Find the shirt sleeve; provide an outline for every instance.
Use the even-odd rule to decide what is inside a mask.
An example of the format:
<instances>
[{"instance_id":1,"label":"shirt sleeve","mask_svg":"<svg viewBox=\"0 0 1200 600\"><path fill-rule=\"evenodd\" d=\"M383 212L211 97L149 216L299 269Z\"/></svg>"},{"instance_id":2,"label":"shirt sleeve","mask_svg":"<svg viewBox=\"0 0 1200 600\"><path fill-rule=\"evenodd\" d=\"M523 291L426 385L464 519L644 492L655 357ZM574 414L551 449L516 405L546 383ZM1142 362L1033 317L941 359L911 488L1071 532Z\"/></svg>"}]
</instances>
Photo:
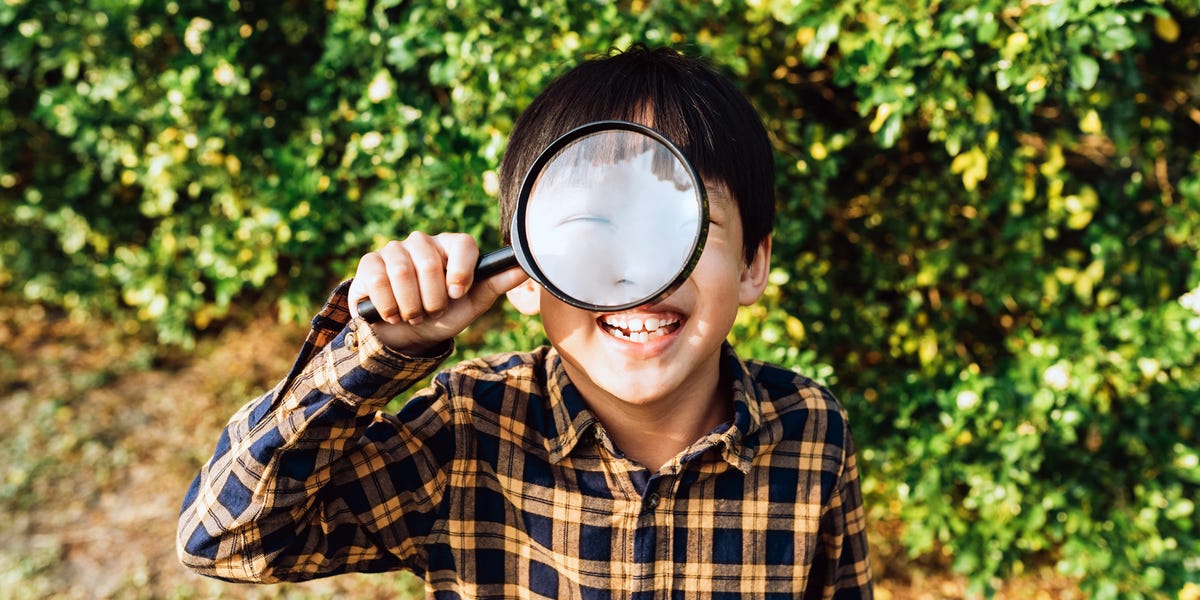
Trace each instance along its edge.
<instances>
[{"instance_id":1,"label":"shirt sleeve","mask_svg":"<svg viewBox=\"0 0 1200 600\"><path fill-rule=\"evenodd\" d=\"M875 597L875 589L871 581L871 566L866 545L866 517L863 505L863 492L858 477L858 457L854 452L854 443L847 426L846 431L846 461L834 506L830 512L835 520L841 522L842 540L834 577L836 591L834 599L870 599Z\"/></svg>"},{"instance_id":2,"label":"shirt sleeve","mask_svg":"<svg viewBox=\"0 0 1200 600\"><path fill-rule=\"evenodd\" d=\"M863 504L857 459L852 438L843 413L842 423L844 456L843 467L836 491L824 516L822 542L830 559L831 585L822 596L827 598L831 596L836 600L868 600L874 597L871 569L869 559L865 512Z\"/></svg>"},{"instance_id":3,"label":"shirt sleeve","mask_svg":"<svg viewBox=\"0 0 1200 600\"><path fill-rule=\"evenodd\" d=\"M436 357L408 357L384 346L364 321L350 318L346 296L348 281L339 287L318 315L292 370L277 387L241 408L227 424L208 463L199 472L184 499L177 530L177 551L182 564L199 573L226 580L260 582L309 579L349 571L381 571L414 566L420 546L411 539L421 535L438 500L453 443L447 416L439 421L436 410L425 410L415 424L406 424L379 411L387 402L431 373L452 351L450 342ZM436 385L422 395L427 408L440 393Z\"/></svg>"}]
</instances>

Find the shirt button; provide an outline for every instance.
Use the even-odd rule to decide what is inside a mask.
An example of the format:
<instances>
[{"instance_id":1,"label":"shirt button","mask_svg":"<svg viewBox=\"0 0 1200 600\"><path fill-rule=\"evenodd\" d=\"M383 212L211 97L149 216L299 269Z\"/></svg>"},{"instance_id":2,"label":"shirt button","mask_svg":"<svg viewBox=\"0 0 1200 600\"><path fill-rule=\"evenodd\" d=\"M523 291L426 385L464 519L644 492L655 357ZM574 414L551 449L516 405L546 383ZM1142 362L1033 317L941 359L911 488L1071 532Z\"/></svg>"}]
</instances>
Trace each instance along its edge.
<instances>
[{"instance_id":1,"label":"shirt button","mask_svg":"<svg viewBox=\"0 0 1200 600\"><path fill-rule=\"evenodd\" d=\"M659 505L660 499L660 495L657 493L653 493L646 499L646 506L651 510L655 509Z\"/></svg>"},{"instance_id":2,"label":"shirt button","mask_svg":"<svg viewBox=\"0 0 1200 600\"><path fill-rule=\"evenodd\" d=\"M345 335L344 341L344 345L351 350L357 350L358 344L357 336L354 332L350 332Z\"/></svg>"}]
</instances>

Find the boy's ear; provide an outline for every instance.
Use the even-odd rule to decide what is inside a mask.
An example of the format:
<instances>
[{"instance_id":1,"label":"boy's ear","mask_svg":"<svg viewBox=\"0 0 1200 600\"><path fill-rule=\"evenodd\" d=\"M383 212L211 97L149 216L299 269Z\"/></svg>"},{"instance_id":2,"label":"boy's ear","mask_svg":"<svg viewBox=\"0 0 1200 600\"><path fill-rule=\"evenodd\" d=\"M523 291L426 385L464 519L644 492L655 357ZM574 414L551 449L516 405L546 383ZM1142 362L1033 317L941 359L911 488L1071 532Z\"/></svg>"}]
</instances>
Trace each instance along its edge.
<instances>
[{"instance_id":1,"label":"boy's ear","mask_svg":"<svg viewBox=\"0 0 1200 600\"><path fill-rule=\"evenodd\" d=\"M755 303L762 295L767 284L770 270L770 261L772 242L771 236L767 235L758 246L751 262L745 266L740 278L738 300L740 305L747 306Z\"/></svg>"},{"instance_id":2,"label":"boy's ear","mask_svg":"<svg viewBox=\"0 0 1200 600\"><path fill-rule=\"evenodd\" d=\"M523 283L508 291L506 295L510 303L521 313L530 316L540 314L540 306L541 290L540 285L535 282L531 279L526 279Z\"/></svg>"}]
</instances>

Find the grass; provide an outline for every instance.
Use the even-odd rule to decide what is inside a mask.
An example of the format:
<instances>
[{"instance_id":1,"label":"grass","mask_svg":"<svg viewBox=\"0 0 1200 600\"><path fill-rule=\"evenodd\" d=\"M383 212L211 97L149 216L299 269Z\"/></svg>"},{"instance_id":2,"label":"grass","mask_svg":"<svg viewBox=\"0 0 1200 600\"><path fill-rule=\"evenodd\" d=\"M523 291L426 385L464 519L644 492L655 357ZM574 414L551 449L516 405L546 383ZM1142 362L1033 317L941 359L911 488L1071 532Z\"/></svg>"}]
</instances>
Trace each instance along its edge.
<instances>
[{"instance_id":1,"label":"grass","mask_svg":"<svg viewBox=\"0 0 1200 600\"><path fill-rule=\"evenodd\" d=\"M311 598L335 596L421 598L421 583L409 575L354 576L294 585L250 586L229 584L193 575L177 564L174 546L175 521L182 496L196 470L205 461L225 420L237 407L286 372L303 331L265 319L203 339L192 353L152 345L137 332L127 332L106 323L72 321L34 307L0 307L0 407L7 418L0 421L0 529L0 598Z\"/></svg>"},{"instance_id":2,"label":"grass","mask_svg":"<svg viewBox=\"0 0 1200 600\"><path fill-rule=\"evenodd\" d=\"M193 475L206 460L226 419L244 402L271 386L286 373L305 333L300 327L281 325L268 316L229 326L200 340L193 351L153 345L144 334L103 322L73 320L36 307L0 305L0 470L0 599L67 598L288 598L421 598L421 582L409 574L349 575L300 584L257 586L231 584L196 576L179 566L173 545L178 505ZM871 535L880 598L963 598L966 581L948 574L939 564L902 560L896 532L879 523ZM1003 586L998 598L1078 598L1069 582L1036 573Z\"/></svg>"}]
</instances>

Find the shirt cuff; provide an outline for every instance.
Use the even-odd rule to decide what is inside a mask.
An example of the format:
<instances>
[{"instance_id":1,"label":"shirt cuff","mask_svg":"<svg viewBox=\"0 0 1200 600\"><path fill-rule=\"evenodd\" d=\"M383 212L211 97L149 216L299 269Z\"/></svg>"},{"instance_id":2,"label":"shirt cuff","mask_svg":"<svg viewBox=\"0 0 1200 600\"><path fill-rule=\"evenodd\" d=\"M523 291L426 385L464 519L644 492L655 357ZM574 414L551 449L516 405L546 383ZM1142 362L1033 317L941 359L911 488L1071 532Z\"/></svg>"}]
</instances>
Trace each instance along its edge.
<instances>
[{"instance_id":1,"label":"shirt cuff","mask_svg":"<svg viewBox=\"0 0 1200 600\"><path fill-rule=\"evenodd\" d=\"M385 346L365 319L357 318L350 321L333 339L325 350L323 360L314 381L317 387L352 406L367 405L380 407L433 372L454 350L454 342L449 340L428 355L413 355Z\"/></svg>"}]
</instances>

